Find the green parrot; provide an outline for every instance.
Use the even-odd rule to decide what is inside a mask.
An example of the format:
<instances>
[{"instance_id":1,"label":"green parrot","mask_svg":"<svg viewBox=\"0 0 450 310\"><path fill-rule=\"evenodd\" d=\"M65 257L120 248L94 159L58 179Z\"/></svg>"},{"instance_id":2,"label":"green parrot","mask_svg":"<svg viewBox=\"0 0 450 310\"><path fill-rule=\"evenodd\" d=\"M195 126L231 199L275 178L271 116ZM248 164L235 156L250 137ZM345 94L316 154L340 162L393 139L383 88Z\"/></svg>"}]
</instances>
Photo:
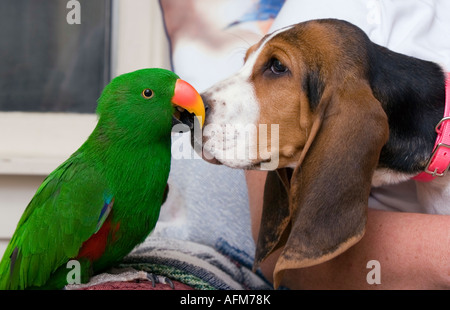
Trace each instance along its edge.
<instances>
[{"instance_id":1,"label":"green parrot","mask_svg":"<svg viewBox=\"0 0 450 310\"><path fill-rule=\"evenodd\" d=\"M119 261L146 238L154 227L159 216L160 208L165 198L171 158L171 132L173 120L186 117L203 125L205 110L201 97L194 88L171 71L157 68L139 70L116 77L105 87L99 99L97 108L98 120L96 127L83 145L43 181L22 216L0 263L0 289L22 289L35 288L58 289L67 285L68 263L71 259L79 262L81 282L86 283L92 275L106 269Z\"/></svg>"}]
</instances>

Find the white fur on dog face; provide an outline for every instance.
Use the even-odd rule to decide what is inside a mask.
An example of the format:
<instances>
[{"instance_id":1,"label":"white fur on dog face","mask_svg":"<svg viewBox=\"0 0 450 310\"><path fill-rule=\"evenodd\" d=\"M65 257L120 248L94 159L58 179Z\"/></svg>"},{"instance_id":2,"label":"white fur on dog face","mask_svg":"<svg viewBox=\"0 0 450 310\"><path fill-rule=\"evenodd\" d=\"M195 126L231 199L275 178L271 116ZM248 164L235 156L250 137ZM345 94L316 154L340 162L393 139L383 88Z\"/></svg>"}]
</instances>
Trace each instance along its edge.
<instances>
[{"instance_id":1,"label":"white fur on dog face","mask_svg":"<svg viewBox=\"0 0 450 310\"><path fill-rule=\"evenodd\" d=\"M242 68L239 72L227 79L214 85L203 93L202 97L206 99L211 108L211 112L207 116L203 133L203 142L204 156L208 159L214 158L218 160L223 164L235 168L250 168L259 162L258 158L258 132L260 108L259 101L255 94L254 86L250 80L257 59L268 41L278 34L291 28L291 26L279 30L266 37L257 50L250 55ZM277 154L273 154L278 160Z\"/></svg>"},{"instance_id":2,"label":"white fur on dog face","mask_svg":"<svg viewBox=\"0 0 450 310\"><path fill-rule=\"evenodd\" d=\"M244 76L239 73L217 84L202 95L210 97L209 102L213 107L206 120L206 124L203 131L204 143L203 147L205 151L225 165L237 168L242 168L251 165L255 155L248 152L256 148L256 132L252 129L257 123L259 116L259 106L256 99L253 87ZM249 129L247 133L244 129L247 125Z\"/></svg>"}]
</instances>

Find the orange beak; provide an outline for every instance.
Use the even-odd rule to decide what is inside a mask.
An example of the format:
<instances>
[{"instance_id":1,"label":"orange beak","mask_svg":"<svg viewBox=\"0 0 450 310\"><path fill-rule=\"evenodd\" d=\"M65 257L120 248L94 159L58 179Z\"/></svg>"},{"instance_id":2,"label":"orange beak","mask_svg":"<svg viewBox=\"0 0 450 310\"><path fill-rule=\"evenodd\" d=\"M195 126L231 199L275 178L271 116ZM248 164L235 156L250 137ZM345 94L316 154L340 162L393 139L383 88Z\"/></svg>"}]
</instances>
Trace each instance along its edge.
<instances>
[{"instance_id":1,"label":"orange beak","mask_svg":"<svg viewBox=\"0 0 450 310\"><path fill-rule=\"evenodd\" d=\"M201 127L203 127L204 122L205 118L205 108L202 99L199 94L195 89L195 88L185 81L181 79L177 79L175 86L174 95L172 98L172 102L176 107L178 111L182 112L185 110L192 114L194 114L198 120Z\"/></svg>"}]
</instances>

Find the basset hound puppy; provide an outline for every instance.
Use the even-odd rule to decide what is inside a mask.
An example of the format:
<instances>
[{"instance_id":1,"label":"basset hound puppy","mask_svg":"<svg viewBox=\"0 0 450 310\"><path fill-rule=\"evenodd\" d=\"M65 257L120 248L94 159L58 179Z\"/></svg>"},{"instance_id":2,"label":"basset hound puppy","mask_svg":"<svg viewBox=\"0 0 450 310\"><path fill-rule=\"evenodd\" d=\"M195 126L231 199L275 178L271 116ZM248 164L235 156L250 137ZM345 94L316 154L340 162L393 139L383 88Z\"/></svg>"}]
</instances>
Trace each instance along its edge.
<instances>
[{"instance_id":1,"label":"basset hound puppy","mask_svg":"<svg viewBox=\"0 0 450 310\"><path fill-rule=\"evenodd\" d=\"M274 271L275 288L279 285L285 270L310 266L324 262L342 253L361 239L365 230L368 201L371 187L400 182L417 176L418 200L427 207L430 213L450 214L450 179L444 175L450 162L450 126L447 130L449 111L445 108L446 96L446 75L438 64L393 52L370 41L363 31L348 22L332 19L305 22L284 28L266 36L247 51L244 65L238 73L206 90L201 95L207 108L205 126L202 138L204 158L212 162L243 169L260 169L271 168L266 183L261 225L255 259L255 267L276 249L283 248Z\"/></svg>"}]
</instances>

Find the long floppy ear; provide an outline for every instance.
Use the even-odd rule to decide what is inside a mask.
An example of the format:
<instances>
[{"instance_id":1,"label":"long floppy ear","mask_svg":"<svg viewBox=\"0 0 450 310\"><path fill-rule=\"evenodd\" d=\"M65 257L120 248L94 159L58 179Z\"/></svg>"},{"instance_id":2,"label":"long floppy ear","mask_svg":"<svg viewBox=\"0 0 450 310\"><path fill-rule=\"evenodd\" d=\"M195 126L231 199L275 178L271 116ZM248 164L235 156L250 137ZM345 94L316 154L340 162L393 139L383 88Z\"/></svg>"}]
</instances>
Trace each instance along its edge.
<instances>
[{"instance_id":1,"label":"long floppy ear","mask_svg":"<svg viewBox=\"0 0 450 310\"><path fill-rule=\"evenodd\" d=\"M271 253L285 244L288 238L291 227L292 208L290 206L289 199L290 186L293 168L281 168L274 171L268 172L265 184L263 202L263 208L261 218L261 222L255 254L255 258L253 270L257 269L261 262L265 260ZM321 121L319 117L312 125L309 135L301 156L299 160L299 165L302 161L315 138L320 127Z\"/></svg>"},{"instance_id":2,"label":"long floppy ear","mask_svg":"<svg viewBox=\"0 0 450 310\"><path fill-rule=\"evenodd\" d=\"M380 104L374 97L371 89L367 82L356 79L343 84L338 89L331 86L326 88L317 107L319 120L314 123L320 125L314 134L308 140L298 165L294 170L290 180L288 224L279 236L279 240L273 249L284 246L274 270L274 286L279 287L284 271L320 264L342 253L361 239L365 230L368 200L373 172L377 166L381 149L388 139L388 128L387 117Z\"/></svg>"},{"instance_id":3,"label":"long floppy ear","mask_svg":"<svg viewBox=\"0 0 450 310\"><path fill-rule=\"evenodd\" d=\"M255 255L255 260L253 266L254 272L261 262L265 260L271 253L281 246L285 244L287 239L290 228L290 221L289 198L288 194L290 186L290 180L292 173L292 169L288 168L284 168L268 172L265 184L261 222L257 243Z\"/></svg>"},{"instance_id":4,"label":"long floppy ear","mask_svg":"<svg viewBox=\"0 0 450 310\"><path fill-rule=\"evenodd\" d=\"M361 81L348 82L338 89L327 88L319 105L323 112L320 129L300 165L295 168L291 181L289 204L291 211L291 230L283 250L276 264L274 272L274 284L278 286L285 270L311 266L324 262L342 253L361 239L365 230L367 207L373 173L378 163L380 151L388 138L388 126L387 117L380 104L374 97L368 83Z\"/></svg>"}]
</instances>

